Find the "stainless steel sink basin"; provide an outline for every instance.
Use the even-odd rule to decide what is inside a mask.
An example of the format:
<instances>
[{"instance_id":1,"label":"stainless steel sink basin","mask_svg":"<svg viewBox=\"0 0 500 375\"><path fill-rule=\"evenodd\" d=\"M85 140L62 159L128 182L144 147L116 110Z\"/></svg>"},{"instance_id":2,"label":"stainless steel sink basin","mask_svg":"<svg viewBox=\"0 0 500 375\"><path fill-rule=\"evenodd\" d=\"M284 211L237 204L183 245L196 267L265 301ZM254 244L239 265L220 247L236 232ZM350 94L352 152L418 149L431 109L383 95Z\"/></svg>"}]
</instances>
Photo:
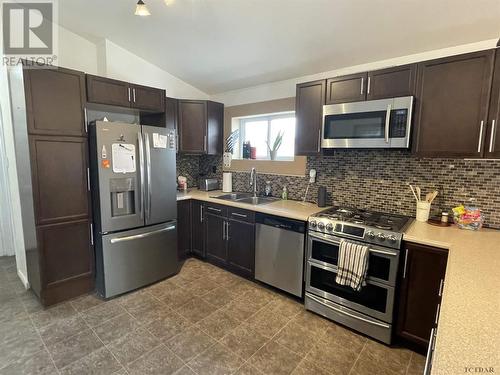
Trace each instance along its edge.
<instances>
[{"instance_id":1,"label":"stainless steel sink basin","mask_svg":"<svg viewBox=\"0 0 500 375\"><path fill-rule=\"evenodd\" d=\"M270 203L279 200L279 198L267 197L253 197L251 193L228 193L230 194L225 194L211 197L214 198L229 201L236 201L234 202L249 204L254 205L258 205Z\"/></svg>"},{"instance_id":2,"label":"stainless steel sink basin","mask_svg":"<svg viewBox=\"0 0 500 375\"><path fill-rule=\"evenodd\" d=\"M253 195L249 193L228 193L230 194L225 194L217 196L213 196L212 198L220 199L225 200L234 201L246 198L249 198Z\"/></svg>"},{"instance_id":3,"label":"stainless steel sink basin","mask_svg":"<svg viewBox=\"0 0 500 375\"><path fill-rule=\"evenodd\" d=\"M250 197L246 198L238 199L237 202L242 203L244 203L254 205L259 205L271 203L276 201L280 199L279 198L267 197Z\"/></svg>"}]
</instances>

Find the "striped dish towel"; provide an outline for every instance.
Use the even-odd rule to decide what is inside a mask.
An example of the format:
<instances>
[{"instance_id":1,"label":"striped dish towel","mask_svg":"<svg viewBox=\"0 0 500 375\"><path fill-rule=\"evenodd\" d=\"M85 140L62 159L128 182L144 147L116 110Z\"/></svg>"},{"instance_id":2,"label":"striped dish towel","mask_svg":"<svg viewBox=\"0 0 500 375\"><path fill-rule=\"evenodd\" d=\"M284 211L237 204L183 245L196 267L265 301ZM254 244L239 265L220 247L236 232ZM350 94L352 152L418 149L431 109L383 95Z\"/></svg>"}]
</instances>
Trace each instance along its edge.
<instances>
[{"instance_id":1,"label":"striped dish towel","mask_svg":"<svg viewBox=\"0 0 500 375\"><path fill-rule=\"evenodd\" d=\"M365 279L366 277L368 266L369 250L368 246L358 244L343 240L341 240L339 248L338 265L338 272L335 280L337 284L350 286L357 291L361 290L362 286L366 285Z\"/></svg>"}]
</instances>

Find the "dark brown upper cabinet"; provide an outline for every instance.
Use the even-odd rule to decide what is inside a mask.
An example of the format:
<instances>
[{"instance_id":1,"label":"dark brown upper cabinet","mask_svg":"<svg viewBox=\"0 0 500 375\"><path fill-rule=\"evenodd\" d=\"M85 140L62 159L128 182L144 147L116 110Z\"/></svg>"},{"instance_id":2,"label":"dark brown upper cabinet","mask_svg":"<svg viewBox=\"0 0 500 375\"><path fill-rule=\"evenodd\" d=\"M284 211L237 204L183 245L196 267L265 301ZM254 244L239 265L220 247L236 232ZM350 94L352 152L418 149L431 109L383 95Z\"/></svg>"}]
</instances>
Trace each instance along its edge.
<instances>
[{"instance_id":1,"label":"dark brown upper cabinet","mask_svg":"<svg viewBox=\"0 0 500 375\"><path fill-rule=\"evenodd\" d=\"M34 200L35 204L35 220L37 225L41 225L72 220L88 219L90 211L87 167L88 163L87 139L82 137L70 137L40 136L30 136L30 150Z\"/></svg>"},{"instance_id":2,"label":"dark brown upper cabinet","mask_svg":"<svg viewBox=\"0 0 500 375\"><path fill-rule=\"evenodd\" d=\"M494 72L488 120L488 129L485 142L485 156L488 158L500 158L500 137L498 129L500 125L500 49L497 49L496 54Z\"/></svg>"},{"instance_id":3,"label":"dark brown upper cabinet","mask_svg":"<svg viewBox=\"0 0 500 375\"><path fill-rule=\"evenodd\" d=\"M128 83L126 82L110 79L103 77L91 75L86 75L87 89L87 98L88 102L126 107L130 107L131 99L131 94Z\"/></svg>"},{"instance_id":4,"label":"dark brown upper cabinet","mask_svg":"<svg viewBox=\"0 0 500 375\"><path fill-rule=\"evenodd\" d=\"M416 96L416 105L414 127L416 131L416 136L414 140L414 150L419 156L428 157L468 157L473 158L482 157L485 151L485 141L495 50L487 50L479 52L455 56L423 62L418 65Z\"/></svg>"},{"instance_id":5,"label":"dark brown upper cabinet","mask_svg":"<svg viewBox=\"0 0 500 375\"><path fill-rule=\"evenodd\" d=\"M318 154L321 150L321 133L323 114L323 106L325 103L326 83L325 79L317 81L299 84L296 87L296 105L295 109L296 115L295 146L295 155L311 155Z\"/></svg>"},{"instance_id":6,"label":"dark brown upper cabinet","mask_svg":"<svg viewBox=\"0 0 500 375\"><path fill-rule=\"evenodd\" d=\"M131 95L131 106L138 109L151 111L154 112L164 112L165 108L165 90L144 86L133 84L130 85Z\"/></svg>"},{"instance_id":7,"label":"dark brown upper cabinet","mask_svg":"<svg viewBox=\"0 0 500 375\"><path fill-rule=\"evenodd\" d=\"M50 135L86 136L84 115L85 95L85 74L81 72L62 68L55 69L24 69L24 77L27 109L28 115L28 130L29 134Z\"/></svg>"},{"instance_id":8,"label":"dark brown upper cabinet","mask_svg":"<svg viewBox=\"0 0 500 375\"><path fill-rule=\"evenodd\" d=\"M216 102L197 100L186 100L180 99L178 105L179 147L179 151L184 153L216 155L222 153L224 105Z\"/></svg>"},{"instance_id":9,"label":"dark brown upper cabinet","mask_svg":"<svg viewBox=\"0 0 500 375\"><path fill-rule=\"evenodd\" d=\"M366 100L372 100L413 95L415 94L415 88L417 68L417 64L412 64L368 72L366 95Z\"/></svg>"},{"instance_id":10,"label":"dark brown upper cabinet","mask_svg":"<svg viewBox=\"0 0 500 375\"><path fill-rule=\"evenodd\" d=\"M443 290L448 250L410 243L405 243L405 259L401 262L402 268L400 276L399 306L396 325L396 334L424 351L428 345L431 329L436 326L440 307L441 297Z\"/></svg>"},{"instance_id":11,"label":"dark brown upper cabinet","mask_svg":"<svg viewBox=\"0 0 500 375\"><path fill-rule=\"evenodd\" d=\"M366 99L367 81L368 74L365 72L350 75L337 77L328 79L326 83L326 104L333 104L351 102L362 101Z\"/></svg>"},{"instance_id":12,"label":"dark brown upper cabinet","mask_svg":"<svg viewBox=\"0 0 500 375\"><path fill-rule=\"evenodd\" d=\"M87 101L93 103L126 107L153 112L164 112L165 106L165 90L144 86L137 85L122 81L107 78L93 75L86 75L87 91Z\"/></svg>"}]
</instances>

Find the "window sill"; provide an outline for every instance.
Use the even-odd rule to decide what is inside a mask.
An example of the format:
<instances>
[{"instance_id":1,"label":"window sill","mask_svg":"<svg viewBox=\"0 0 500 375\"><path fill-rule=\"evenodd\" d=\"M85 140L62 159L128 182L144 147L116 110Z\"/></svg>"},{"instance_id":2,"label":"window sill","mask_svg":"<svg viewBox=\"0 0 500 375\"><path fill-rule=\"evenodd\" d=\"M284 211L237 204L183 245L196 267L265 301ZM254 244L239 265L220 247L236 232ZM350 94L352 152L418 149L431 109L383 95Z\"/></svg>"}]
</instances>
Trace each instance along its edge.
<instances>
[{"instance_id":1,"label":"window sill","mask_svg":"<svg viewBox=\"0 0 500 375\"><path fill-rule=\"evenodd\" d=\"M223 171L228 172L248 172L255 167L258 173L269 174L295 176L300 176L302 177L306 175L306 170L307 158L304 156L296 156L294 161L277 160L241 159L232 159L230 168L223 168Z\"/></svg>"}]
</instances>

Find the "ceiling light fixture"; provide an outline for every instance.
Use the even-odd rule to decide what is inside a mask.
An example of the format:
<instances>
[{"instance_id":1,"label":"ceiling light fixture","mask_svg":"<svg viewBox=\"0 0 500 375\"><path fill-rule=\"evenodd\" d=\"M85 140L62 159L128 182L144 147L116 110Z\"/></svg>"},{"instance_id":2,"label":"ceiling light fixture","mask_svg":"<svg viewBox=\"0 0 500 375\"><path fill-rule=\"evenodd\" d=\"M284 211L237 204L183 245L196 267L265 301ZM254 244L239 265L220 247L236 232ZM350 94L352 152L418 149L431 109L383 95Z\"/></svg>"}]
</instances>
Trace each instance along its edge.
<instances>
[{"instance_id":1,"label":"ceiling light fixture","mask_svg":"<svg viewBox=\"0 0 500 375\"><path fill-rule=\"evenodd\" d=\"M136 7L135 14L135 15L142 16L147 16L151 15L151 14L143 0L138 0Z\"/></svg>"}]
</instances>

